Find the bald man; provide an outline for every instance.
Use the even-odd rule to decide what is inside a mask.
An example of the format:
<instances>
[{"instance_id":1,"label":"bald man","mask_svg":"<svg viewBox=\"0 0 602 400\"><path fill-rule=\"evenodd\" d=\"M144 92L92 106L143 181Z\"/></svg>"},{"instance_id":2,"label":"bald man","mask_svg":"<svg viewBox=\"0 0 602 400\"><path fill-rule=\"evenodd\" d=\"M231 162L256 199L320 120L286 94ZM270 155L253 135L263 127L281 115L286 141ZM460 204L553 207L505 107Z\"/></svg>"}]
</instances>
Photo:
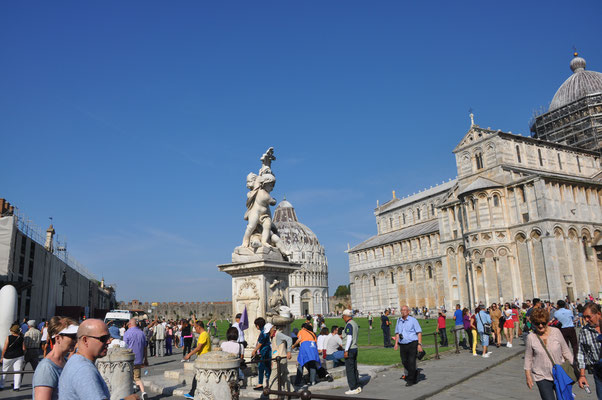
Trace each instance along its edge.
<instances>
[{"instance_id":1,"label":"bald man","mask_svg":"<svg viewBox=\"0 0 602 400\"><path fill-rule=\"evenodd\" d=\"M107 354L108 344L111 338L106 325L103 321L96 319L86 319L79 327L77 333L77 353L70 357L63 370L59 379L59 391L61 400L78 400L82 399L91 400L110 400L110 393L107 386L94 363L98 358L103 357ZM139 400L138 395L129 395L124 400Z\"/></svg>"}]
</instances>

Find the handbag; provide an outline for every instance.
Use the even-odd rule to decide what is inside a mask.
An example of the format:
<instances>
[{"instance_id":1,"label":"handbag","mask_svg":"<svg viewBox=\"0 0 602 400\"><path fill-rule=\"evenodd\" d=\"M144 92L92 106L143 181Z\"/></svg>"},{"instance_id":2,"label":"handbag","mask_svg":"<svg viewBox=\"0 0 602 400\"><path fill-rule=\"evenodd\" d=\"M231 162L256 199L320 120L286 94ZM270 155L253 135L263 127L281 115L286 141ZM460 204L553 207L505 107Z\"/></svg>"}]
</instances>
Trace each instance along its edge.
<instances>
[{"instance_id":1,"label":"handbag","mask_svg":"<svg viewBox=\"0 0 602 400\"><path fill-rule=\"evenodd\" d=\"M483 322L480 316L480 310L478 314L477 312L477 315L483 326L483 333L487 335L491 335L492 332L491 325L490 323L483 323Z\"/></svg>"},{"instance_id":2,"label":"handbag","mask_svg":"<svg viewBox=\"0 0 602 400\"><path fill-rule=\"evenodd\" d=\"M566 374L573 382L573 383L577 381L575 370L572 364L567 360L565 360L560 366L561 368ZM550 360L553 366L554 365L559 365L554 362L540 336L535 333Z\"/></svg>"}]
</instances>

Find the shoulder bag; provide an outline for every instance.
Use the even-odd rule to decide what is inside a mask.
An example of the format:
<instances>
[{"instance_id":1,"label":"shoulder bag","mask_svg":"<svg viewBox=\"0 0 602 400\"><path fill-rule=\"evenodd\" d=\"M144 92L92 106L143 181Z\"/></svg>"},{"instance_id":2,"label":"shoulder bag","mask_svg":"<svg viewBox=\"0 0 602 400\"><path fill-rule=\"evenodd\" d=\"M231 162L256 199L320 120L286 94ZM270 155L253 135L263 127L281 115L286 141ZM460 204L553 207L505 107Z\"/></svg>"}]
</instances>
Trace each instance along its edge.
<instances>
[{"instance_id":1,"label":"shoulder bag","mask_svg":"<svg viewBox=\"0 0 602 400\"><path fill-rule=\"evenodd\" d=\"M537 337L545 351L551 362L553 366L554 366L558 365L564 372L573 382L577 382L577 379L573 365L567 360L564 361L563 364L556 364L549 353L546 346L540 336L535 333L534 333Z\"/></svg>"},{"instance_id":2,"label":"shoulder bag","mask_svg":"<svg viewBox=\"0 0 602 400\"><path fill-rule=\"evenodd\" d=\"M477 315L483 326L483 333L487 335L491 335L492 332L491 325L490 323L483 323L483 322L480 316L480 310L478 314L477 312Z\"/></svg>"}]
</instances>

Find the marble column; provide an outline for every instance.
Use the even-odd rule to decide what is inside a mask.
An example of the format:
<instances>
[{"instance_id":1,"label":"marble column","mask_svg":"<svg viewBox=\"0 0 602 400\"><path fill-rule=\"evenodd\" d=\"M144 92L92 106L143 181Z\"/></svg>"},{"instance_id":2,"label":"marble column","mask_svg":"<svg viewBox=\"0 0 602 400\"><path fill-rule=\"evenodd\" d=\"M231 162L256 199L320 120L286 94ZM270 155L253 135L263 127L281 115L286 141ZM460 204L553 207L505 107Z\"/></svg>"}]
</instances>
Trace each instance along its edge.
<instances>
[{"instance_id":1,"label":"marble column","mask_svg":"<svg viewBox=\"0 0 602 400\"><path fill-rule=\"evenodd\" d=\"M201 355L197 359L194 364L197 382L197 388L194 395L194 400L231 400L239 398L238 371L240 364L240 358L233 354L220 351L213 351Z\"/></svg>"},{"instance_id":2,"label":"marble column","mask_svg":"<svg viewBox=\"0 0 602 400\"><path fill-rule=\"evenodd\" d=\"M118 347L110 348L106 356L96 360L96 365L101 375L105 381L109 389L111 396L111 400L117 400L122 399L133 393L133 365L135 356L133 352L129 349Z\"/></svg>"}]
</instances>

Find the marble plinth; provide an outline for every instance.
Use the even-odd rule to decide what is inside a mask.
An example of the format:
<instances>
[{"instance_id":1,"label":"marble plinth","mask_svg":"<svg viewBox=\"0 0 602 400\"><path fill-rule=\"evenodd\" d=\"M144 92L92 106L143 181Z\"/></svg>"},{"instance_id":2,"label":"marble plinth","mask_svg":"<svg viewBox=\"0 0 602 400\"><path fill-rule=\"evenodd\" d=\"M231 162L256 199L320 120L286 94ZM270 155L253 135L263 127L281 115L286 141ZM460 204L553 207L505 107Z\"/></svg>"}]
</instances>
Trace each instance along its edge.
<instances>
[{"instance_id":1,"label":"marble plinth","mask_svg":"<svg viewBox=\"0 0 602 400\"><path fill-rule=\"evenodd\" d=\"M133 352L129 349L119 347L109 348L106 356L96 360L96 365L100 373L108 386L111 396L111 400L117 400L122 399L133 393L133 365L135 356Z\"/></svg>"}]
</instances>

